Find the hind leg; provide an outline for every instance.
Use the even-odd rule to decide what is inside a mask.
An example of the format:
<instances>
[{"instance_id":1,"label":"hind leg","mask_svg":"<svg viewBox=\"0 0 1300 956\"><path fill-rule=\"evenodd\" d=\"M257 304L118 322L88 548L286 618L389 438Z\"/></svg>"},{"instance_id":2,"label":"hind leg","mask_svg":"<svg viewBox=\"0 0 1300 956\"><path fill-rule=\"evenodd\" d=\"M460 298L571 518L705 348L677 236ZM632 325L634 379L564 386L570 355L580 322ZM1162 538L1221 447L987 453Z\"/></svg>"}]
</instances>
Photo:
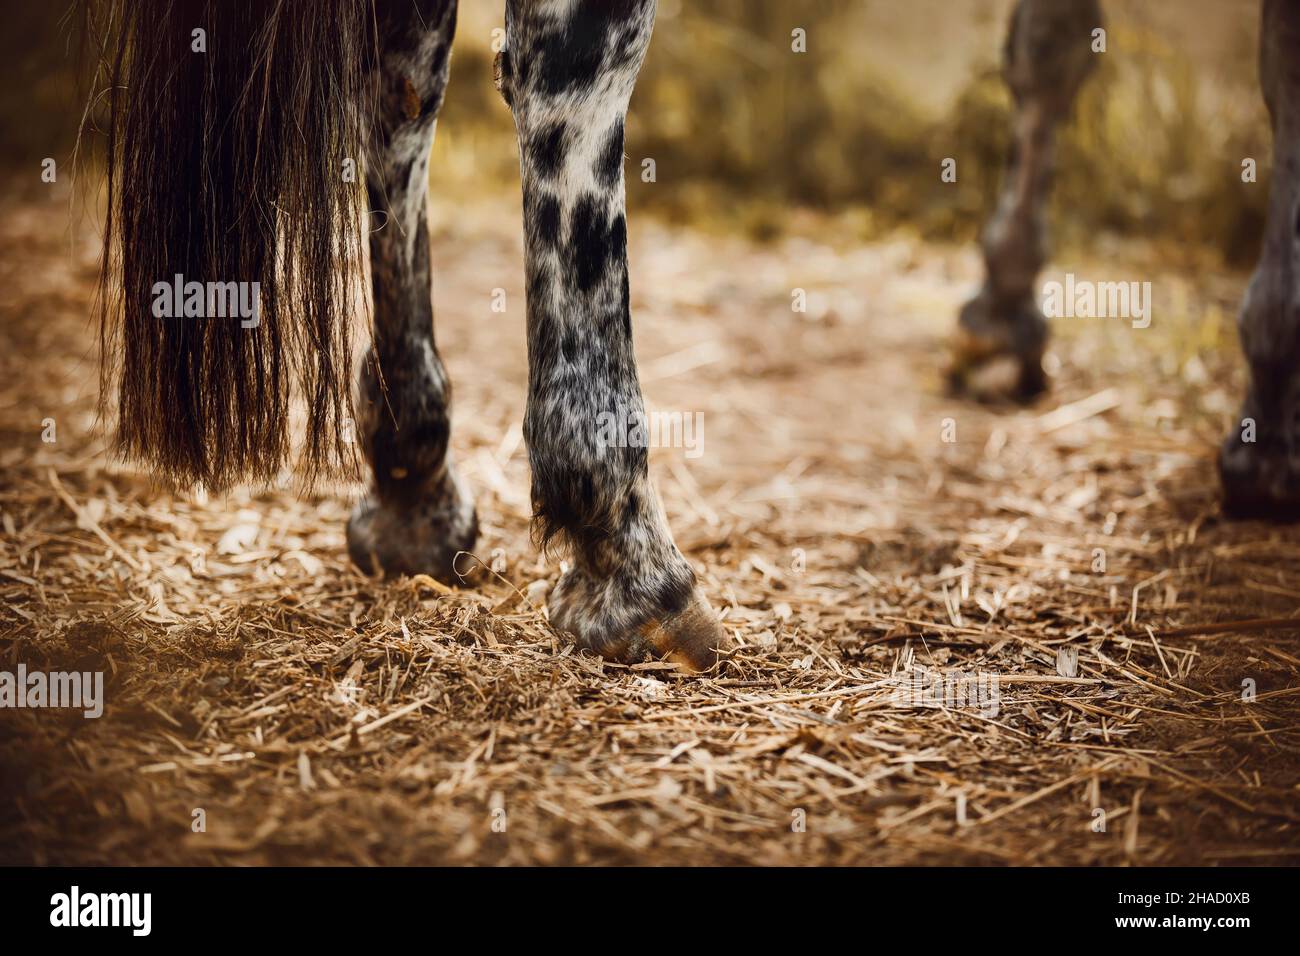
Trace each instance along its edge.
<instances>
[{"instance_id":1,"label":"hind leg","mask_svg":"<svg viewBox=\"0 0 1300 956\"><path fill-rule=\"evenodd\" d=\"M1295 0L1264 0L1260 45L1260 78L1274 133L1274 168L1261 257L1242 302L1238 322L1242 348L1249 365L1250 379L1240 418L1221 446L1219 462L1225 509L1231 515L1282 518L1300 518L1300 150L1300 55L1300 3Z\"/></svg>"},{"instance_id":2,"label":"hind leg","mask_svg":"<svg viewBox=\"0 0 1300 956\"><path fill-rule=\"evenodd\" d=\"M447 78L456 17L456 0L383 0L376 4L379 38L379 107L367 172L368 197L374 216L370 246L375 338L361 370L357 436L373 475L371 491L355 508L348 525L348 547L353 560L366 572L425 573L444 579L452 577L455 554L473 547L478 530L473 504L448 455L451 387L434 342L430 259L426 209L429 155Z\"/></svg>"},{"instance_id":3,"label":"hind leg","mask_svg":"<svg viewBox=\"0 0 1300 956\"><path fill-rule=\"evenodd\" d=\"M694 573L675 545L649 479L645 443L610 448L600 438L602 415L626 419L644 412L634 356L628 289L623 168L623 125L631 92L649 41L654 15L654 0L507 0L507 49L499 61L501 90L512 110L518 133L524 201L529 372L529 394L525 422L537 527L544 540L556 536L568 545L573 563L552 592L549 603L552 624L608 658L634 662L655 654L700 670L715 662L722 628L696 588Z\"/></svg>"},{"instance_id":4,"label":"hind leg","mask_svg":"<svg viewBox=\"0 0 1300 956\"><path fill-rule=\"evenodd\" d=\"M1034 283L1046 259L1044 215L1053 163L1056 128L1068 115L1079 88L1095 65L1090 32L1102 24L1098 0L1020 0L1013 13L1004 53L1004 76L1015 100L1014 143L995 212L984 230L981 242L987 277L979 294L961 309L949 382L958 391L982 392L980 372L999 360L1009 360L1015 371L1010 391L1016 399L1031 399L1048 385L1040 362L1048 339L1048 325L1036 302Z\"/></svg>"}]
</instances>

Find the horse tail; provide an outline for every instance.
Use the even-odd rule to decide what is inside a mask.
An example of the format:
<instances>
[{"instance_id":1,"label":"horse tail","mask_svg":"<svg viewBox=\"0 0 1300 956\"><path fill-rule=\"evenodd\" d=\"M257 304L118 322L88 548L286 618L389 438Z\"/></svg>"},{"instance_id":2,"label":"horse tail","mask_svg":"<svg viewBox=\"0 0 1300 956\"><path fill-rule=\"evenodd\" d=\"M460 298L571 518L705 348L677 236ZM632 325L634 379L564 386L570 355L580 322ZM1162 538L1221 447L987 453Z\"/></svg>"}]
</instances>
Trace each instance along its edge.
<instances>
[{"instance_id":1,"label":"horse tail","mask_svg":"<svg viewBox=\"0 0 1300 956\"><path fill-rule=\"evenodd\" d=\"M356 469L347 427L352 419L350 314L366 307L356 293L362 269L363 149L372 117L370 81L375 39L371 0L333 0L326 8L314 0L88 0L85 9L96 94L86 121L106 130L107 201L97 310L101 337L101 414L109 411L114 390L118 401L115 449L176 483L221 490L240 480L269 481L297 447L307 480ZM290 426L290 398L304 398L306 427Z\"/></svg>"}]
</instances>

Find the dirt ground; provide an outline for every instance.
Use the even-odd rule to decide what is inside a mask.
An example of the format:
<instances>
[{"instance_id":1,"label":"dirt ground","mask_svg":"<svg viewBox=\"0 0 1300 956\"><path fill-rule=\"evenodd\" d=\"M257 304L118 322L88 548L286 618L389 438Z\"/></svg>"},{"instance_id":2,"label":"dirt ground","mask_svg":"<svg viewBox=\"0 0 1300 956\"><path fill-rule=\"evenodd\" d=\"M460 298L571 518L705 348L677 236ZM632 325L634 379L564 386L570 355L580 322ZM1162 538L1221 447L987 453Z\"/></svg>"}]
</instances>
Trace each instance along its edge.
<instances>
[{"instance_id":1,"label":"dirt ground","mask_svg":"<svg viewBox=\"0 0 1300 956\"><path fill-rule=\"evenodd\" d=\"M434 203L437 337L455 383L454 452L477 497L483 532L477 555L500 571L448 593L426 580L370 581L348 565L342 532L355 487L324 489L301 501L288 489L211 499L169 492L106 456L94 426L96 351L88 314L97 249L89 224L69 227L66 197L7 199L0 215L0 520L0 668L105 670L107 709L96 721L62 710L0 710L0 862L214 864L305 863L1215 864L1300 862L1299 529L1220 519L1212 451L1236 409L1242 374L1229 329L1244 277L1215 275L1189 258L1156 274L1119 248L1098 247L1069 268L1083 275L1153 279L1157 310L1150 330L1113 320L1061 320L1054 353L1056 391L1032 409L983 407L943 395L943 337L980 274L973 249L925 246L904 236L862 247L828 228L763 246L632 219L632 299L644 387L653 408L704 414L703 447L656 449L651 466L676 535L738 646L716 677L681 677L659 665L623 668L574 651L538 609L561 557L541 557L528 539L523 282L517 202ZM927 667L996 688L995 706L916 706L899 687ZM807 292L807 312L791 310L793 289ZM494 290L505 289L506 312L493 312Z\"/></svg>"}]
</instances>

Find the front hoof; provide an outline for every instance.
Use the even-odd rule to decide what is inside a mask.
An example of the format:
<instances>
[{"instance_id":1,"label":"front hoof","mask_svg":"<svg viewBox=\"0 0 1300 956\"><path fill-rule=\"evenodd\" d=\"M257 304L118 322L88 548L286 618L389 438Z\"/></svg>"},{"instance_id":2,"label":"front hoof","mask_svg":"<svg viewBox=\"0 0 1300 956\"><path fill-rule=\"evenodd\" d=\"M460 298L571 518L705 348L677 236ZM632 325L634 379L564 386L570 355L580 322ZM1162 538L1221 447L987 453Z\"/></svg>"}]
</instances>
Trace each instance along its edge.
<instances>
[{"instance_id":1,"label":"front hoof","mask_svg":"<svg viewBox=\"0 0 1300 956\"><path fill-rule=\"evenodd\" d=\"M579 645L617 663L632 664L654 659L666 660L691 673L712 670L726 644L726 633L698 588L689 584L675 592L678 596L660 596L648 601L642 588L623 589L615 581L601 582L592 580L572 569L563 576L551 594L548 603L551 623L556 629L573 634Z\"/></svg>"},{"instance_id":2,"label":"front hoof","mask_svg":"<svg viewBox=\"0 0 1300 956\"><path fill-rule=\"evenodd\" d=\"M1255 518L1284 522L1300 521L1300 464L1283 449L1254 442L1243 442L1237 434L1229 434L1220 448L1217 464L1223 493L1223 512L1230 517L1242 519Z\"/></svg>"},{"instance_id":3,"label":"front hoof","mask_svg":"<svg viewBox=\"0 0 1300 956\"><path fill-rule=\"evenodd\" d=\"M386 576L424 574L447 583L457 581L456 556L474 548L478 530L476 513L472 501L457 494L445 499L423 499L406 506L399 506L381 501L372 493L356 505L349 519L347 533L349 555L358 568L368 575L382 571Z\"/></svg>"},{"instance_id":4,"label":"front hoof","mask_svg":"<svg viewBox=\"0 0 1300 956\"><path fill-rule=\"evenodd\" d=\"M946 373L949 394L991 404L1010 402L1023 405L1031 404L1050 390L1050 380L1043 367L1041 356L1024 356L1005 353L988 353L985 343L972 343L961 341L967 337L959 334L952 359Z\"/></svg>"},{"instance_id":5,"label":"front hoof","mask_svg":"<svg viewBox=\"0 0 1300 956\"><path fill-rule=\"evenodd\" d=\"M946 376L950 393L989 402L1010 401L1023 404L1030 403L1049 390L1050 382L1041 362L1048 338L1047 321L1032 301L1009 303L998 302L987 289L962 308L951 347L951 357Z\"/></svg>"}]
</instances>

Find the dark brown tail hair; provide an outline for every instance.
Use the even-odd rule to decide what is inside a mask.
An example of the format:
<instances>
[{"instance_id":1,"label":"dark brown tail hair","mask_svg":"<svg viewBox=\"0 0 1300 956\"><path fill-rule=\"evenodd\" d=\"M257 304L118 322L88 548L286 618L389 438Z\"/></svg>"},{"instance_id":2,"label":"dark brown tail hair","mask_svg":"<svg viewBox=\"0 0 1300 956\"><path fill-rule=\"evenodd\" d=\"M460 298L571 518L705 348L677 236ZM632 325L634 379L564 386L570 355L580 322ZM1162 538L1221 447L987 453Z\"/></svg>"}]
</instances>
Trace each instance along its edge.
<instances>
[{"instance_id":1,"label":"dark brown tail hair","mask_svg":"<svg viewBox=\"0 0 1300 956\"><path fill-rule=\"evenodd\" d=\"M373 112L374 17L368 0L87 0L84 25L95 67L92 94L106 111L107 204L98 309L101 326L101 402L105 408L115 384L119 402L115 442L119 454L143 460L168 480L220 490L239 480L267 481L275 476L295 444L289 422L290 396L303 396L308 414L299 459L307 480L356 468L355 456L339 432L352 417L350 311L365 304L355 293L362 269L363 151ZM179 275L187 282L257 282L260 286L259 324L246 328L239 318L157 317L153 287ZM346 182L347 159L357 174Z\"/></svg>"}]
</instances>

